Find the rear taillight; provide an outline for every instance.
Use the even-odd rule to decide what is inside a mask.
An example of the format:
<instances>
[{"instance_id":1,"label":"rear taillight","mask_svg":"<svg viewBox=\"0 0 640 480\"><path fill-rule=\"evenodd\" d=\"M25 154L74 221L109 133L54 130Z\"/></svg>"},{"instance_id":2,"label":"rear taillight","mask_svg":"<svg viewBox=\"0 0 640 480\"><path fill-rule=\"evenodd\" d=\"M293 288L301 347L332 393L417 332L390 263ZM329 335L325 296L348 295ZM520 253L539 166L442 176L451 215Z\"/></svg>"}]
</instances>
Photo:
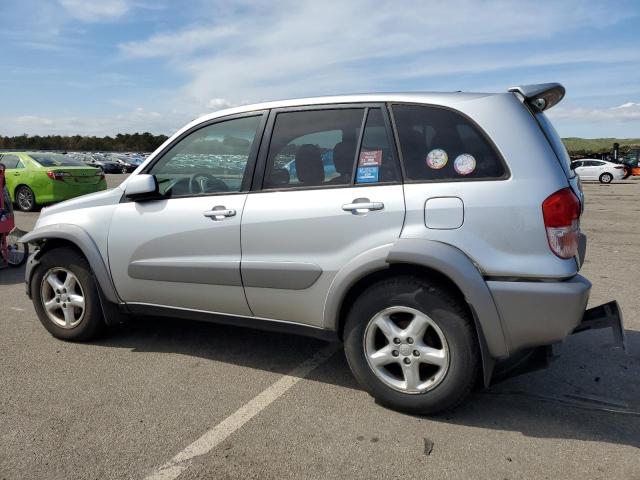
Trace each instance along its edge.
<instances>
[{"instance_id":1,"label":"rear taillight","mask_svg":"<svg viewBox=\"0 0 640 480\"><path fill-rule=\"evenodd\" d=\"M47 175L50 179L63 181L64 177L70 176L70 173L66 172L61 172L47 171Z\"/></svg>"},{"instance_id":2,"label":"rear taillight","mask_svg":"<svg viewBox=\"0 0 640 480\"><path fill-rule=\"evenodd\" d=\"M619 166L614 166L614 169L624 169L625 167L621 165L617 165Z\"/></svg>"},{"instance_id":3,"label":"rear taillight","mask_svg":"<svg viewBox=\"0 0 640 480\"><path fill-rule=\"evenodd\" d=\"M580 232L579 220L581 211L581 205L579 200L570 188L565 188L556 192L543 201L542 207L544 222L549 245L553 253L559 257L564 259L568 259L576 255L578 251Z\"/></svg>"}]
</instances>

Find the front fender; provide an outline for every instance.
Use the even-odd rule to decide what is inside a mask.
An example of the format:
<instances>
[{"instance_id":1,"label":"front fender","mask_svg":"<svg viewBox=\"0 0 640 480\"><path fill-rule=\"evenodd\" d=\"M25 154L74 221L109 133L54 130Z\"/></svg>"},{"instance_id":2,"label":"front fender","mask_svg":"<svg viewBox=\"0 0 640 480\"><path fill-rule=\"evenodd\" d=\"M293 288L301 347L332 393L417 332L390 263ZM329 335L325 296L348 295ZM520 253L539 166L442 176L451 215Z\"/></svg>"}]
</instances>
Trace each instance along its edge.
<instances>
[{"instance_id":1,"label":"front fender","mask_svg":"<svg viewBox=\"0 0 640 480\"><path fill-rule=\"evenodd\" d=\"M117 295L105 262L99 251L98 247L90 235L82 228L76 225L70 224L54 224L38 228L20 238L20 241L24 243L39 243L47 240L58 239L67 241L73 244L80 249L89 263L95 278L106 300L118 304L119 300ZM37 263L36 257L31 257L29 261L28 267L25 272L27 285L29 285L31 280L31 276Z\"/></svg>"}]
</instances>

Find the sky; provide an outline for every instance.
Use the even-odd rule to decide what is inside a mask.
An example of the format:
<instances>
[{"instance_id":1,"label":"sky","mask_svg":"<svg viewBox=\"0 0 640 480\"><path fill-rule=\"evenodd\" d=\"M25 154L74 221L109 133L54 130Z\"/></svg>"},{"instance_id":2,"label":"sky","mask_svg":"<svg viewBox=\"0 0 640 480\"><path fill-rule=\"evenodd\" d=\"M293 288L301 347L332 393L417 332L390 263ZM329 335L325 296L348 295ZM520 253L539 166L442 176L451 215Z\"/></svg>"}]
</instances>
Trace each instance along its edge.
<instances>
[{"instance_id":1,"label":"sky","mask_svg":"<svg viewBox=\"0 0 640 480\"><path fill-rule=\"evenodd\" d=\"M278 0L262 1L186 0L0 0L0 135L106 135L141 132L170 134L200 115L231 106L278 99L346 93L416 91L504 92L512 85L560 81L568 90L564 101L548 113L562 137L640 137L640 0L558 0L554 1L406 0Z\"/></svg>"}]
</instances>

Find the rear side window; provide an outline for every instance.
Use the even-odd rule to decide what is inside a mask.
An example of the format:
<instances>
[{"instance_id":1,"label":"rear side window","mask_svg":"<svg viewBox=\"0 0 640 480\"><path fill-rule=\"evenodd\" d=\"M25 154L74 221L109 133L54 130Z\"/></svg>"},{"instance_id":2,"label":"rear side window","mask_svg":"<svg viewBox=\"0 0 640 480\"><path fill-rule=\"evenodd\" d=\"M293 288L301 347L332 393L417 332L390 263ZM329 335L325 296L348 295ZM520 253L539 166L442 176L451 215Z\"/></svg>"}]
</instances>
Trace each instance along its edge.
<instances>
[{"instance_id":1,"label":"rear side window","mask_svg":"<svg viewBox=\"0 0 640 480\"><path fill-rule=\"evenodd\" d=\"M361 108L346 109L300 111L279 113L276 118L268 153L264 184L264 188L279 188L314 187L334 185L350 185L353 173L357 144L365 110Z\"/></svg>"},{"instance_id":2,"label":"rear side window","mask_svg":"<svg viewBox=\"0 0 640 480\"><path fill-rule=\"evenodd\" d=\"M399 139L407 180L423 181L438 180L444 181L453 180L503 178L506 172L502 161L488 141L475 125L458 113L442 108L426 106L402 105L394 105L392 109Z\"/></svg>"},{"instance_id":3,"label":"rear side window","mask_svg":"<svg viewBox=\"0 0 640 480\"><path fill-rule=\"evenodd\" d=\"M19 159L17 156L13 155L2 155L0 158L0 163L4 164L6 169L11 169L22 168L22 166L19 167Z\"/></svg>"},{"instance_id":4,"label":"rear side window","mask_svg":"<svg viewBox=\"0 0 640 480\"><path fill-rule=\"evenodd\" d=\"M568 177L572 177L574 174L570 168L570 157L559 135L551 123L543 112L535 112L535 117L549 142L564 170Z\"/></svg>"}]
</instances>

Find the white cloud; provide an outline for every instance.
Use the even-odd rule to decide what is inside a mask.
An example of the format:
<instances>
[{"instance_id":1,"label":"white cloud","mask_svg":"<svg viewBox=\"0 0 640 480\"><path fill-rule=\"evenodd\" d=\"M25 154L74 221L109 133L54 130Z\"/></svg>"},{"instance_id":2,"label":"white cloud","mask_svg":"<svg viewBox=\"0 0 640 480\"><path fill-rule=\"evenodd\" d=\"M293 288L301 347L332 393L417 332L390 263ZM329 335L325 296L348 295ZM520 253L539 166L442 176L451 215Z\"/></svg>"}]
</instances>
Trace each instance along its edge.
<instances>
[{"instance_id":1,"label":"white cloud","mask_svg":"<svg viewBox=\"0 0 640 480\"><path fill-rule=\"evenodd\" d=\"M131 5L125 0L59 0L60 4L65 8L69 15L80 20L89 22L112 19L120 17L129 11Z\"/></svg>"},{"instance_id":2,"label":"white cloud","mask_svg":"<svg viewBox=\"0 0 640 480\"><path fill-rule=\"evenodd\" d=\"M172 133L192 118L186 115L177 112L172 115L167 115L154 111L149 111L141 107L137 107L132 110L113 115L93 116L48 116L26 115L15 117L8 117L0 116L0 123L3 127L0 134L8 136L19 135L26 133L33 135L87 135L102 136L130 132Z\"/></svg>"},{"instance_id":3,"label":"white cloud","mask_svg":"<svg viewBox=\"0 0 640 480\"><path fill-rule=\"evenodd\" d=\"M631 122L640 121L640 103L628 102L618 106L606 108L569 108L559 106L549 111L549 116L555 120L572 120L584 122Z\"/></svg>"},{"instance_id":4,"label":"white cloud","mask_svg":"<svg viewBox=\"0 0 640 480\"><path fill-rule=\"evenodd\" d=\"M213 110L219 110L235 106L237 105L223 98L211 98L207 103L207 108L209 108Z\"/></svg>"},{"instance_id":5,"label":"white cloud","mask_svg":"<svg viewBox=\"0 0 640 480\"><path fill-rule=\"evenodd\" d=\"M126 58L166 58L170 68L191 78L183 90L184 101L203 106L211 98L223 97L235 101L242 97L254 101L277 98L344 92L379 90L398 79L500 69L521 65L561 64L577 53L576 61L606 57L606 52L559 52L527 57L482 58L463 52L448 59L451 50L460 47L475 49L487 45L546 39L569 30L615 22L622 16L604 2L591 4L587 7L579 0L554 3L552 15L545 15L541 21L541 2L531 0L514 3L509 1L478 2L474 0L455 0L447 2L409 0L401 3L373 0L327 1L276 0L267 4L245 2L233 9L211 9L216 14L209 17L203 15L198 24L177 32L154 35L145 40L120 44L120 50ZM627 55L639 58L635 51Z\"/></svg>"},{"instance_id":6,"label":"white cloud","mask_svg":"<svg viewBox=\"0 0 640 480\"><path fill-rule=\"evenodd\" d=\"M54 122L51 119L43 117L28 115L23 115L14 119L13 123L15 122L16 125L28 128L39 127L44 127L48 128L52 126Z\"/></svg>"},{"instance_id":7,"label":"white cloud","mask_svg":"<svg viewBox=\"0 0 640 480\"><path fill-rule=\"evenodd\" d=\"M223 38L227 38L237 33L235 26L226 25L214 28L196 27L173 34L157 34L142 42L135 42L123 43L119 47L122 52L129 57L134 58L173 57L181 55L190 54L200 49L205 48L211 49L216 46L216 40Z\"/></svg>"}]
</instances>

